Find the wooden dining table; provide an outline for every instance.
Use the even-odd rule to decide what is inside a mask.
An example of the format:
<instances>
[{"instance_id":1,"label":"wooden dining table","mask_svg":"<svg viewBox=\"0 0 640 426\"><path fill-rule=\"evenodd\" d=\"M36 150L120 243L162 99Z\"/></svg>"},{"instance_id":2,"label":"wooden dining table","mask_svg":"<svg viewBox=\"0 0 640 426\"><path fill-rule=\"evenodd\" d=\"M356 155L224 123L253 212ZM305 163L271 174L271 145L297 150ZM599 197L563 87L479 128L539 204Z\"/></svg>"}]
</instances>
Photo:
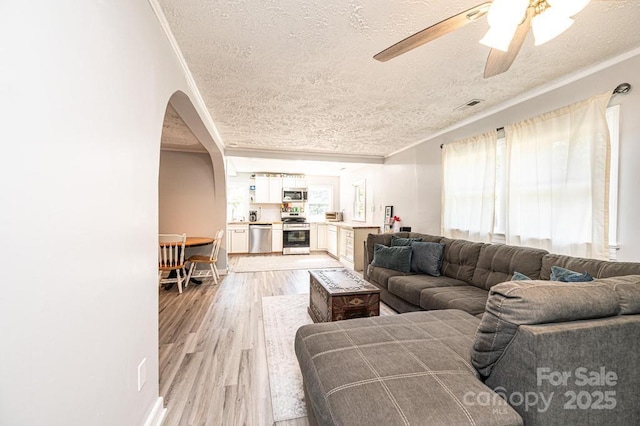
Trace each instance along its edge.
<instances>
[{"instance_id":1,"label":"wooden dining table","mask_svg":"<svg viewBox=\"0 0 640 426\"><path fill-rule=\"evenodd\" d=\"M188 247L196 247L208 245L213 243L214 239L213 238L205 237L187 237L186 239L185 246Z\"/></svg>"},{"instance_id":2,"label":"wooden dining table","mask_svg":"<svg viewBox=\"0 0 640 426\"><path fill-rule=\"evenodd\" d=\"M185 247L196 247L208 245L213 243L214 239L213 238L205 237L187 237L185 243ZM164 246L168 244L175 244L175 242L160 242L160 246Z\"/></svg>"}]
</instances>

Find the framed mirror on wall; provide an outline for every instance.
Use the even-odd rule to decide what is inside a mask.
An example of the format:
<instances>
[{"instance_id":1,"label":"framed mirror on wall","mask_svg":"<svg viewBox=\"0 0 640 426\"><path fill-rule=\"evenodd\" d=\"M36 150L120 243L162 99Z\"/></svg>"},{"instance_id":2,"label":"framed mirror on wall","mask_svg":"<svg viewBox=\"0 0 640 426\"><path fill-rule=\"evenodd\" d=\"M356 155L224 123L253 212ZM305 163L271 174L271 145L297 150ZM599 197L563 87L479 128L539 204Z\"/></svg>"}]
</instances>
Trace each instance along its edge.
<instances>
[{"instance_id":1,"label":"framed mirror on wall","mask_svg":"<svg viewBox=\"0 0 640 426\"><path fill-rule=\"evenodd\" d=\"M353 220L360 222L366 222L366 183L364 179L353 184L354 194L354 209Z\"/></svg>"}]
</instances>

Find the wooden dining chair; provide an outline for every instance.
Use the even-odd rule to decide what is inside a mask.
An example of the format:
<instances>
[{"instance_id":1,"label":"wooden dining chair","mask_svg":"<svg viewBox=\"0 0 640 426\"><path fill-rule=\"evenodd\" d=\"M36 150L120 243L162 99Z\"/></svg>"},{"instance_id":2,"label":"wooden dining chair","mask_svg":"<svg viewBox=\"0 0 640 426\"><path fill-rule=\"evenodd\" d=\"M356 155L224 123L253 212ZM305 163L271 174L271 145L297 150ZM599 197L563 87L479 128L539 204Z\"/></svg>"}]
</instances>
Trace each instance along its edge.
<instances>
[{"instance_id":1,"label":"wooden dining chair","mask_svg":"<svg viewBox=\"0 0 640 426\"><path fill-rule=\"evenodd\" d=\"M188 260L191 264L187 278L187 283L192 278L203 278L212 276L215 284L218 284L218 280L220 277L216 265L218 259L218 255L224 234L224 230L218 230L215 236L212 249L210 256L200 255L193 255L188 258ZM208 264L210 270L204 270L196 271L196 268L199 263Z\"/></svg>"},{"instance_id":2,"label":"wooden dining chair","mask_svg":"<svg viewBox=\"0 0 640 426\"><path fill-rule=\"evenodd\" d=\"M182 284L185 276L181 274L185 267L184 255L185 251L186 234L159 234L158 261L158 278L160 284L177 283L179 292L182 293ZM175 271L177 277L172 277L162 278L163 273L168 272L171 276L171 271ZM185 288L188 284L188 281L185 281Z\"/></svg>"}]
</instances>

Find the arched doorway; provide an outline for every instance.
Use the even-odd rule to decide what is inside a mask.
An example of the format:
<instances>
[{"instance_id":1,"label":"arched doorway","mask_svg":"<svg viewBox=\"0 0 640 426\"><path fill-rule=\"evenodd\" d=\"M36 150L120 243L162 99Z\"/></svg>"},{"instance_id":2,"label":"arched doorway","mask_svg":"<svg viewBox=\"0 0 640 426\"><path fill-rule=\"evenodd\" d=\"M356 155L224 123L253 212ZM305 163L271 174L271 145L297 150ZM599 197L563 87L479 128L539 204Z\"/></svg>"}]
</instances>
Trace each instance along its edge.
<instances>
[{"instance_id":1,"label":"arched doorway","mask_svg":"<svg viewBox=\"0 0 640 426\"><path fill-rule=\"evenodd\" d=\"M217 229L226 229L226 175L223 155L187 95L179 91L172 95L167 104L163 121L158 178L158 229L160 233L185 233L189 236L213 237ZM167 324L171 322L170 306L165 313L163 302L169 296L179 303L188 301L190 287L181 296L175 287L165 293L165 289L160 289L158 316L159 334L158 340L159 348L159 392L161 397L166 398L175 376L176 367L188 358L184 340L179 337L175 339L167 329ZM219 256L218 269L224 273L227 263L225 244L224 242ZM187 250L187 254L209 254L211 246Z\"/></svg>"}]
</instances>

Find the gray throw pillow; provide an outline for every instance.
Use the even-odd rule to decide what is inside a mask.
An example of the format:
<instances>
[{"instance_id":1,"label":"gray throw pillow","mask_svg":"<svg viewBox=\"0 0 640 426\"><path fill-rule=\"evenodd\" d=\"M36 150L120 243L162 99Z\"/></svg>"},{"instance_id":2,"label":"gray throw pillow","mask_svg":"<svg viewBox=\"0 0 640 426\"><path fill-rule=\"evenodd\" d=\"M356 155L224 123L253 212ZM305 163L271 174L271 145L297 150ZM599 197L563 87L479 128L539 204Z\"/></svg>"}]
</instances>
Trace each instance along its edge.
<instances>
[{"instance_id":1,"label":"gray throw pillow","mask_svg":"<svg viewBox=\"0 0 640 426\"><path fill-rule=\"evenodd\" d=\"M371 265L373 266L385 268L407 273L410 272L412 250L410 246L404 246L388 247L377 243L374 248L374 256Z\"/></svg>"},{"instance_id":2,"label":"gray throw pillow","mask_svg":"<svg viewBox=\"0 0 640 426\"><path fill-rule=\"evenodd\" d=\"M512 281L522 281L531 280L531 278L530 278L526 275L516 271L515 270L511 280Z\"/></svg>"},{"instance_id":3,"label":"gray throw pillow","mask_svg":"<svg viewBox=\"0 0 640 426\"><path fill-rule=\"evenodd\" d=\"M433 276L440 276L440 270L442 263L444 248L444 244L429 242L412 242L411 245L412 252L411 261L411 271L426 274Z\"/></svg>"},{"instance_id":4,"label":"gray throw pillow","mask_svg":"<svg viewBox=\"0 0 640 426\"><path fill-rule=\"evenodd\" d=\"M420 242L423 240L420 238L402 238L394 236L392 236L391 246L409 246L414 242Z\"/></svg>"},{"instance_id":5,"label":"gray throw pillow","mask_svg":"<svg viewBox=\"0 0 640 426\"><path fill-rule=\"evenodd\" d=\"M593 281L593 277L587 272L581 273L573 271L557 266L551 266L551 272L550 281L571 282L588 282Z\"/></svg>"}]
</instances>

